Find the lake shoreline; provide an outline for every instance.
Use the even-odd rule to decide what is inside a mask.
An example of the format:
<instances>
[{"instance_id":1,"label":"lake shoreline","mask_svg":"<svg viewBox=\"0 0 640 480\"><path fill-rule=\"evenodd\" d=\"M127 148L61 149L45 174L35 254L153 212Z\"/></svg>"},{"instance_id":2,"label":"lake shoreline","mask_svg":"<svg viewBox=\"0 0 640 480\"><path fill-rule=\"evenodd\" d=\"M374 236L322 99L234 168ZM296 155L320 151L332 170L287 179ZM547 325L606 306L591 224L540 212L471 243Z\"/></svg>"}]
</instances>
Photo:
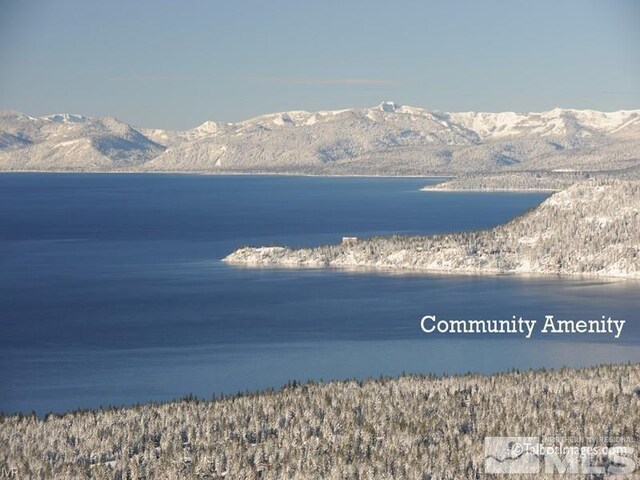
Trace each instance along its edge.
<instances>
[{"instance_id":1,"label":"lake shoreline","mask_svg":"<svg viewBox=\"0 0 640 480\"><path fill-rule=\"evenodd\" d=\"M402 174L398 175L376 174L322 174L287 172L225 172L203 171L185 171L181 170L171 171L135 170L89 170L85 171L73 170L0 170L0 174L62 174L85 175L97 174L104 175L165 175L198 176L243 177L247 176L268 177L313 178L338 178L405 179L423 179L431 181L436 180L440 181L420 188L419 191L432 192L481 193L485 192L506 193L556 193L564 188L549 188L543 187L533 188L475 187L466 188L462 187L447 187L446 184L460 177L455 174ZM441 184L446 186L442 188L436 187ZM483 173L478 173L480 179Z\"/></svg>"},{"instance_id":2,"label":"lake shoreline","mask_svg":"<svg viewBox=\"0 0 640 480\"><path fill-rule=\"evenodd\" d=\"M608 275L589 273L580 273L572 274L549 272L531 272L527 271L517 272L513 271L467 270L446 270L393 267L361 265L330 266L305 264L301 265L277 263L263 263L259 262L251 263L229 259L229 255L218 260L235 268L258 269L289 270L332 270L360 274L372 274L406 276L434 276L453 277L457 276L466 277L504 277L527 278L537 278L541 279L550 278L584 280L600 280L613 283L618 282L640 282L640 276L635 277L614 275Z\"/></svg>"},{"instance_id":3,"label":"lake shoreline","mask_svg":"<svg viewBox=\"0 0 640 480\"><path fill-rule=\"evenodd\" d=\"M222 259L229 263L261 264L304 267L395 268L416 271L441 271L454 273L491 274L518 274L525 273L629 278L640 279L640 264L637 260L640 250L636 240L640 234L640 199L638 195L639 183L627 181L599 181L592 180L576 184L551 196L535 209L502 225L486 230L427 236L404 236L396 235L361 239L344 236L342 244L317 247L292 249L284 247L241 247Z\"/></svg>"},{"instance_id":4,"label":"lake shoreline","mask_svg":"<svg viewBox=\"0 0 640 480\"><path fill-rule=\"evenodd\" d=\"M152 171L136 170L132 171L120 170L95 170L82 171L74 170L70 171L64 170L0 170L0 174L64 174L83 175L87 174L108 175L173 175L198 176L243 177L248 176L271 177L290 177L294 178L303 177L334 178L358 178L391 179L395 178L416 179L440 179L444 180L454 178L455 176L430 174L422 175L396 175L354 174L315 174L301 173L279 172L223 172L201 171Z\"/></svg>"}]
</instances>

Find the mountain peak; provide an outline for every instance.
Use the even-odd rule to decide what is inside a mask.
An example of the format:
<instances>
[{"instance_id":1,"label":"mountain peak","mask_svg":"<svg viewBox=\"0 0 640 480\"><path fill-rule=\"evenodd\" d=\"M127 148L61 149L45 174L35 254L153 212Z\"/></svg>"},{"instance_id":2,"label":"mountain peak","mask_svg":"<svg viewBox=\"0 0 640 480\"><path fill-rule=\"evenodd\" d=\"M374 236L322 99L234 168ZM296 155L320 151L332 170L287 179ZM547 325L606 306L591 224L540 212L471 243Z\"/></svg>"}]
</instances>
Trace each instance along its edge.
<instances>
[{"instance_id":1,"label":"mountain peak","mask_svg":"<svg viewBox=\"0 0 640 480\"><path fill-rule=\"evenodd\" d=\"M375 108L381 111L388 112L395 112L402 107L401 106L401 105L393 101L384 101L381 103L376 107Z\"/></svg>"},{"instance_id":2,"label":"mountain peak","mask_svg":"<svg viewBox=\"0 0 640 480\"><path fill-rule=\"evenodd\" d=\"M197 131L204 133L213 133L217 132L218 128L218 124L214 121L212 121L208 120L203 123L197 127L196 128Z\"/></svg>"},{"instance_id":3,"label":"mountain peak","mask_svg":"<svg viewBox=\"0 0 640 480\"><path fill-rule=\"evenodd\" d=\"M43 117L46 120L56 123L83 123L88 122L89 118L81 115L75 114L54 114Z\"/></svg>"}]
</instances>

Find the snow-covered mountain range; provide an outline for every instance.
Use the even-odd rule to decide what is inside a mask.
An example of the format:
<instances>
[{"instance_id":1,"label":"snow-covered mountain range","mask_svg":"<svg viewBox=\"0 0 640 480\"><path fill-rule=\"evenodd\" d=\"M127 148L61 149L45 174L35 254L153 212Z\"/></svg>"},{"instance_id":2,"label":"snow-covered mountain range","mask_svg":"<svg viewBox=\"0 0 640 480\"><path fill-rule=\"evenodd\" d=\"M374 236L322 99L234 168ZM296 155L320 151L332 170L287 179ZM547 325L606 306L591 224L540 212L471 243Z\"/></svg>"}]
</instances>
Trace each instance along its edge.
<instances>
[{"instance_id":1,"label":"snow-covered mountain range","mask_svg":"<svg viewBox=\"0 0 640 480\"><path fill-rule=\"evenodd\" d=\"M12 111L0 111L0 170L139 171L242 172L312 174L449 174L522 170L532 171L573 170L615 170L636 166L640 161L640 110L605 112L586 110L557 109L539 113L482 113L476 112L448 113L384 102L376 107L314 112L295 111L265 115L237 123L207 122L193 129L182 131L136 128L113 118L99 119L67 114L35 117Z\"/></svg>"}]
</instances>

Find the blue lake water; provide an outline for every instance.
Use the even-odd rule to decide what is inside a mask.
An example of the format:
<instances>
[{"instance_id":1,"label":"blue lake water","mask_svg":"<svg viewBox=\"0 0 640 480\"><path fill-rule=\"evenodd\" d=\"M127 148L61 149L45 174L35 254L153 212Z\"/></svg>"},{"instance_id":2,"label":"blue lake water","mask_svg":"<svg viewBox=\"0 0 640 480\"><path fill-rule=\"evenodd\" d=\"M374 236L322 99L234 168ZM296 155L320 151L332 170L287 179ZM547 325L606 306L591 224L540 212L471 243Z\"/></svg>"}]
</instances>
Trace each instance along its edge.
<instances>
[{"instance_id":1,"label":"blue lake water","mask_svg":"<svg viewBox=\"0 0 640 480\"><path fill-rule=\"evenodd\" d=\"M168 400L191 393L204 397L279 386L290 380L357 378L413 372L434 373L477 371L486 373L514 368L640 361L640 282L544 277L427 275L315 270L252 269L232 267L218 260L241 245L283 244L297 246L338 242L342 236L449 232L483 228L507 221L542 202L544 194L419 192L428 179L281 177L254 176L1 174L0 185L0 411L36 411L40 413L106 405ZM540 319L547 313L565 318L590 319L605 315L628 320L619 340L606 336L536 336L528 341L519 336L429 336L420 331L419 320L426 313L449 319L507 319L514 315Z\"/></svg>"}]
</instances>

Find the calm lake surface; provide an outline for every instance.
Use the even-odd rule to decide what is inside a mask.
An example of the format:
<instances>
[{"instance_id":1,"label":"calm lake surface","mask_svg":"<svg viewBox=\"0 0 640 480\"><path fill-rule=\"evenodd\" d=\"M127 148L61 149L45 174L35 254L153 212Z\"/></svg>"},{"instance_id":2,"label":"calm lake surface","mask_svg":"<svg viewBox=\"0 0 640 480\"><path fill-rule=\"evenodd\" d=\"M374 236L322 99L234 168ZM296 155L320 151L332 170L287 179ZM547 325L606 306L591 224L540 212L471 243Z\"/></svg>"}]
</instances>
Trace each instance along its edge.
<instances>
[{"instance_id":1,"label":"calm lake surface","mask_svg":"<svg viewBox=\"0 0 640 480\"><path fill-rule=\"evenodd\" d=\"M543 277L422 275L314 270L246 269L226 265L219 260L238 246L272 244L299 246L338 242L342 236L450 232L490 227L525 212L546 198L545 194L420 192L429 179L274 177L256 176L1 174L0 185L0 411L36 411L40 413L106 405L168 400L191 393L202 397L280 386L289 380L359 378L408 372L488 372L518 368L640 361L640 283L630 281ZM509 319L513 315L542 320L545 313L573 319L597 319L604 315L628 320L621 337L538 335L529 340L513 335L485 336L431 336L420 332L419 319L428 313L444 319Z\"/></svg>"}]
</instances>

